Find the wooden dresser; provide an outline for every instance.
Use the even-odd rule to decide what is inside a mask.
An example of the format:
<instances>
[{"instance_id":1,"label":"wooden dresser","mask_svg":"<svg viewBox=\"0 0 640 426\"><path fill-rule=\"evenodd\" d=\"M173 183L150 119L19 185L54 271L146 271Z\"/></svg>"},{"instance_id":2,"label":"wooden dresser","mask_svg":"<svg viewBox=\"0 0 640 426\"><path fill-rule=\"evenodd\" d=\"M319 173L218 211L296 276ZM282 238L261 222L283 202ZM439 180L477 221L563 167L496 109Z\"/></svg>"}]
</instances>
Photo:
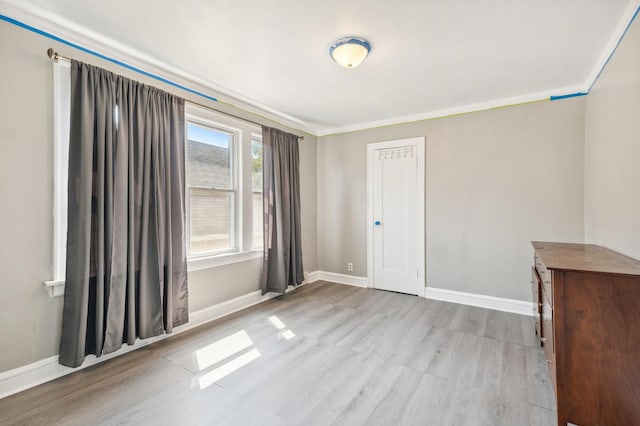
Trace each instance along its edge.
<instances>
[{"instance_id":1,"label":"wooden dresser","mask_svg":"<svg viewBox=\"0 0 640 426\"><path fill-rule=\"evenodd\" d=\"M542 242L532 242L535 254L532 270L532 291L536 306L535 327L544 349L557 400L558 424L564 426L569 422L579 425L640 425L640 262L607 249L594 245Z\"/></svg>"}]
</instances>

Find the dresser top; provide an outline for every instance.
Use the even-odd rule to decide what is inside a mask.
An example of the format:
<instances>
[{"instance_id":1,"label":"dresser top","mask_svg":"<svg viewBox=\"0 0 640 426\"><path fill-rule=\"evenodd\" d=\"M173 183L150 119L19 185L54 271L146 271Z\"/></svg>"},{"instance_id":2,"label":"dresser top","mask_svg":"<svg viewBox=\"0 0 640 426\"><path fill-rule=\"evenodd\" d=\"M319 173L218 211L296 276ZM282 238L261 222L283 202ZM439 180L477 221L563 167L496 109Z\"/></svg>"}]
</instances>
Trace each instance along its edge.
<instances>
[{"instance_id":1,"label":"dresser top","mask_svg":"<svg viewBox=\"0 0 640 426\"><path fill-rule=\"evenodd\" d=\"M633 275L640 275L640 261L634 259L597 245L568 243L546 242L532 241L532 244L537 254L548 269L557 270L565 270L595 272L616 274Z\"/></svg>"}]
</instances>

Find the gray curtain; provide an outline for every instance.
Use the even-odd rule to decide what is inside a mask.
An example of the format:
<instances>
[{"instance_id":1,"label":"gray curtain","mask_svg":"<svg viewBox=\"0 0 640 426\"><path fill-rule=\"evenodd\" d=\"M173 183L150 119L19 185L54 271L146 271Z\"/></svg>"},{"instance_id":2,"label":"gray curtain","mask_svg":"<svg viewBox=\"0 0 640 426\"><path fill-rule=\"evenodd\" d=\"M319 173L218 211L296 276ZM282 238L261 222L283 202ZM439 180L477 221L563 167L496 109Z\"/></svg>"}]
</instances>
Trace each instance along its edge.
<instances>
[{"instance_id":1,"label":"gray curtain","mask_svg":"<svg viewBox=\"0 0 640 426\"><path fill-rule=\"evenodd\" d=\"M264 126L262 131L263 153L264 247L263 269L261 287L262 293L273 292L285 293L288 285L299 285L303 280L302 250L301 243L299 159L298 136Z\"/></svg>"},{"instance_id":2,"label":"gray curtain","mask_svg":"<svg viewBox=\"0 0 640 426\"><path fill-rule=\"evenodd\" d=\"M117 350L124 343L133 344L137 338L145 338L171 332L173 327L188 322L188 295L184 228L185 148L184 100L156 89L89 65L73 61L71 65L71 111L68 191L68 224L65 290L59 363L72 367L80 366L87 354L101 355Z\"/></svg>"}]
</instances>

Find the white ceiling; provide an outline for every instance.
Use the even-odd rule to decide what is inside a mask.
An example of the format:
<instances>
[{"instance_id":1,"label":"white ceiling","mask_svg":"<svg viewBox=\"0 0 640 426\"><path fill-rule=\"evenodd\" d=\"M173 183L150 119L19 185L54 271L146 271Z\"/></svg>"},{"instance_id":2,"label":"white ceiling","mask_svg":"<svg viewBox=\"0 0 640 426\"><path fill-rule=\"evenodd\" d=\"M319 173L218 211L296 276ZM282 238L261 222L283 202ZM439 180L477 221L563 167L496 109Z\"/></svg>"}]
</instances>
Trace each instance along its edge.
<instances>
[{"instance_id":1,"label":"white ceiling","mask_svg":"<svg viewBox=\"0 0 640 426\"><path fill-rule=\"evenodd\" d=\"M84 27L107 41L120 43L193 76L235 97L299 121L304 129L321 134L428 116L436 111L510 98L526 100L536 96L558 95L584 89L593 73L600 67L637 4L637 0L401 0L394 1L280 0L247 1L243 0L3 0L23 9L29 7L52 20ZM334 39L347 35L366 37L372 45L371 54L358 69L342 69L328 56L328 47Z\"/></svg>"}]
</instances>

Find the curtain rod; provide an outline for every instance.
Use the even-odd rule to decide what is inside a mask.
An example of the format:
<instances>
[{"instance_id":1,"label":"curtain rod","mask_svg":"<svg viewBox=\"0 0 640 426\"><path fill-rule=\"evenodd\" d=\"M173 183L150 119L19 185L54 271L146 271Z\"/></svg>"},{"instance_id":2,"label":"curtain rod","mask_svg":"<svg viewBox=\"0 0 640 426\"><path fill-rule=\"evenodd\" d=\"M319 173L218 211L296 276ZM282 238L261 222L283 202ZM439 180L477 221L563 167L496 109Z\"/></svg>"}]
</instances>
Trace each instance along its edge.
<instances>
[{"instance_id":1,"label":"curtain rod","mask_svg":"<svg viewBox=\"0 0 640 426\"><path fill-rule=\"evenodd\" d=\"M153 74L142 70L117 60L89 51L88 52L107 60L144 75L174 86L178 88L208 99L214 102L219 102L216 98L207 95L192 89L190 89L165 78ZM195 102L187 101L195 105L212 110L224 115L231 117L253 124L263 127L263 124L223 111L213 108L210 106ZM58 60L71 61L71 59L61 55L52 48L47 49L47 56L57 63ZM298 139L304 139L304 136L296 135Z\"/></svg>"}]
</instances>

